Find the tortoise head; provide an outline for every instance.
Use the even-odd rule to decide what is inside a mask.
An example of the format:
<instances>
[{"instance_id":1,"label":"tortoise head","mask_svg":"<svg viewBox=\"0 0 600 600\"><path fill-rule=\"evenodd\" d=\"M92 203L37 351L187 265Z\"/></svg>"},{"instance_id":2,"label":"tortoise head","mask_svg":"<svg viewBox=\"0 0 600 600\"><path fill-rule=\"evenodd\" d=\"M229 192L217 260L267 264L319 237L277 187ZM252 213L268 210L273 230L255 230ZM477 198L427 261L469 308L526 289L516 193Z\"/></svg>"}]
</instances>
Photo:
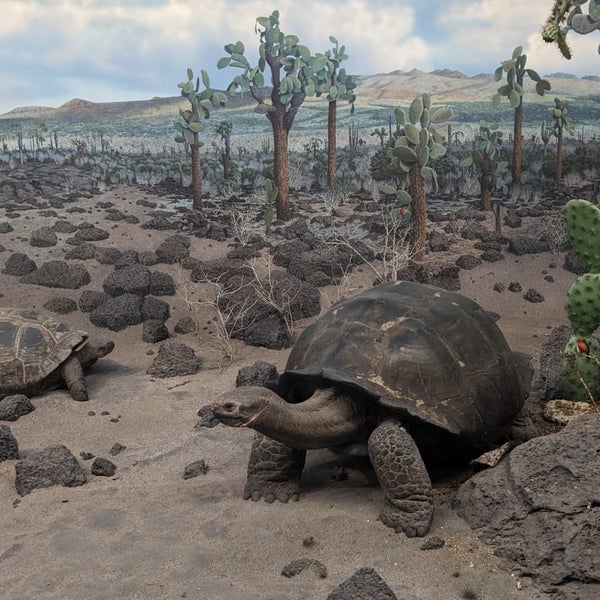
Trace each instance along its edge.
<instances>
[{"instance_id":1,"label":"tortoise head","mask_svg":"<svg viewBox=\"0 0 600 600\"><path fill-rule=\"evenodd\" d=\"M269 408L271 402L283 402L273 391L263 387L248 386L226 392L220 396L219 400L211 405L212 410L214 415L222 424L235 427L251 427L254 422L260 419L263 412Z\"/></svg>"},{"instance_id":2,"label":"tortoise head","mask_svg":"<svg viewBox=\"0 0 600 600\"><path fill-rule=\"evenodd\" d=\"M75 352L81 364L84 369L94 364L98 359L107 355L113 351L115 345L112 340L98 340L94 341L89 341Z\"/></svg>"}]
</instances>

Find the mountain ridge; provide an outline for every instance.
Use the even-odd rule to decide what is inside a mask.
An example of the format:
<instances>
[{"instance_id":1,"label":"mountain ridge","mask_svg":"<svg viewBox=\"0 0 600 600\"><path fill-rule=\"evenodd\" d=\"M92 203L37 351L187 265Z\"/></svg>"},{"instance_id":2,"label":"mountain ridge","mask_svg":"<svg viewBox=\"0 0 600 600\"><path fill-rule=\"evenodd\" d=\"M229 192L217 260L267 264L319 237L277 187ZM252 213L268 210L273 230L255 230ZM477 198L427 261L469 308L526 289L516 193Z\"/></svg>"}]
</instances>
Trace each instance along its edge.
<instances>
[{"instance_id":1,"label":"mountain ridge","mask_svg":"<svg viewBox=\"0 0 600 600\"><path fill-rule=\"evenodd\" d=\"M460 71L445 68L434 70L428 73L415 69L408 71L397 70L387 73L354 76L359 83L357 90L357 104L381 103L409 101L423 93L429 93L435 102L488 102L502 83L494 81L493 74L484 73L468 76ZM0 115L0 119L70 117L76 118L93 112L95 116L138 115L151 112L171 111L179 105L185 104L186 100L180 96L154 97L150 99L106 102L94 102L76 97L57 107L35 106L22 106ZM588 75L580 78L566 73L555 73L543 76L550 81L552 88L548 94L549 98L559 96L565 101L581 97L600 97L600 76ZM253 103L251 96L247 93L230 99L226 108L236 108ZM526 96L536 97L534 86L526 86Z\"/></svg>"}]
</instances>

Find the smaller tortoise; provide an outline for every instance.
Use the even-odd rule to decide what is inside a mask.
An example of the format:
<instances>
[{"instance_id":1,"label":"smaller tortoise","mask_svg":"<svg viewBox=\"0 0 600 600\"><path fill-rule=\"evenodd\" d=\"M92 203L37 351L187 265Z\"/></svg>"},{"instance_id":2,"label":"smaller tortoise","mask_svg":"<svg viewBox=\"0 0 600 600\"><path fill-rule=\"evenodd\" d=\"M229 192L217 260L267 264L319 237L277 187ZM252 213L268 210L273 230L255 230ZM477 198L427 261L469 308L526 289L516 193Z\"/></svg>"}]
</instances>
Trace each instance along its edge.
<instances>
[{"instance_id":1,"label":"smaller tortoise","mask_svg":"<svg viewBox=\"0 0 600 600\"><path fill-rule=\"evenodd\" d=\"M528 394L532 375L530 356L512 351L496 324L480 306L464 296L431 286L406 281L381 284L335 305L302 332L291 351L284 371L273 390L266 387L241 387L226 393L211 407L216 418L225 425L254 428L257 432L251 452L244 498L267 501L297 499L306 449L333 447L356 450L356 444L365 446L386 498L380 517L384 524L411 537L426 535L433 516L433 492L425 461L446 460L476 456L500 436L508 433Z\"/></svg>"},{"instance_id":2,"label":"smaller tortoise","mask_svg":"<svg viewBox=\"0 0 600 600\"><path fill-rule=\"evenodd\" d=\"M74 399L78 401L88 401L88 395L84 379L84 370L112 351L115 344L111 341L87 343L88 333L71 329L65 324L31 310L0 307L0 398L19 393L32 396L66 385Z\"/></svg>"}]
</instances>

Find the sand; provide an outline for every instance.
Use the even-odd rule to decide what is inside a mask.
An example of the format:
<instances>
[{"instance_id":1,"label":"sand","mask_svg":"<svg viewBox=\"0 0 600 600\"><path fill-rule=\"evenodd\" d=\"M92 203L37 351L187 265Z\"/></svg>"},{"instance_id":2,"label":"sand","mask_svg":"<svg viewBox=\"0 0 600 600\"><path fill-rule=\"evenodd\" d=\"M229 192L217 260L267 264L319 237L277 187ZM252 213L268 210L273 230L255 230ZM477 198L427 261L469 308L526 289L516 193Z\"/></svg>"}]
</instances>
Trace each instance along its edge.
<instances>
[{"instance_id":1,"label":"sand","mask_svg":"<svg viewBox=\"0 0 600 600\"><path fill-rule=\"evenodd\" d=\"M226 361L218 338L201 329L199 334L172 335L193 348L205 363L199 374L160 380L146 374L159 346L142 342L142 325L114 333L94 327L80 310L61 318L70 324L115 341L115 351L96 365L87 377L91 400L78 404L62 389L32 399L37 410L9 425L23 454L60 443L68 447L88 472L88 482L76 488L55 487L36 490L21 498L14 487L15 461L0 462L0 596L8 600L93 599L322 600L360 567L373 567L401 600L476 598L480 600L530 600L549 597L535 588L527 577L505 570L490 548L478 541L466 523L451 509L452 496L469 472L463 469L442 474L435 484L435 516L427 537L408 540L377 521L383 494L370 476L354 465L347 466L348 479L338 482L330 478L338 458L326 451L310 452L300 501L287 504L243 501L242 496L252 431L222 427L195 429L198 409L232 387L239 369L261 359L283 369L288 352L235 345L234 361ZM501 317L498 323L513 348L536 356L550 328L567 323L564 308L566 291L576 276L562 268L563 256L547 253L517 257L506 253L506 260L461 272L462 292ZM174 233L145 230L134 224L105 222L98 202L110 201L127 214L137 214L143 221L149 210L135 203L143 198L161 201L136 187L120 187L76 204L90 212L67 215L74 224L85 220L110 231L110 238L97 245L149 250ZM27 243L32 230L56 221L30 212L11 222L16 231L0 236L7 251L0 254L0 270L11 252L25 252L39 264L63 257L65 233L55 248L33 248ZM41 309L49 297L64 296L78 300L82 290L61 290L19 283L17 276L0 275L0 305ZM326 578L310 568L289 579L280 574L286 563L302 558L320 560L327 568ZM90 475L90 462L80 459L81 451L111 459L118 468L113 478ZM227 244L192 237L191 255L200 258L224 255ZM93 280L86 289L99 289L111 266L85 260ZM190 312L181 297L165 298L172 306L168 327ZM202 458L209 470L195 478L182 479L185 466ZM493 291L494 283L521 282L523 293ZM528 288L536 288L546 300L535 305L522 298ZM443 547L429 550L420 549L432 537L445 541ZM507 235L521 234L534 224L526 219L522 229L505 231ZM177 267L158 264L155 268L178 276ZM116 442L126 447L117 457L108 453ZM329 301L340 290L328 289L323 291Z\"/></svg>"}]
</instances>

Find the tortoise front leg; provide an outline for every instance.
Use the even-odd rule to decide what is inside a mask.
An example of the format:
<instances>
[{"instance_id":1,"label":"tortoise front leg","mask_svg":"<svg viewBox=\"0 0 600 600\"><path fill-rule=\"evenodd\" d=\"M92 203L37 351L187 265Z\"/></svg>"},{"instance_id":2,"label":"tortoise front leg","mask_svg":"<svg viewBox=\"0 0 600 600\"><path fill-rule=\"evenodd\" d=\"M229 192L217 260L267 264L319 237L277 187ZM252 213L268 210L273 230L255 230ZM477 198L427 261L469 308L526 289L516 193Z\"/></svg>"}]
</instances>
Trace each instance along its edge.
<instances>
[{"instance_id":1,"label":"tortoise front leg","mask_svg":"<svg viewBox=\"0 0 600 600\"><path fill-rule=\"evenodd\" d=\"M305 460L306 451L290 448L279 442L256 432L250 455L247 480L244 491L244 499L250 499L257 502L262 497L268 504L277 499L285 504L290 500L297 500L299 495L300 479Z\"/></svg>"},{"instance_id":2,"label":"tortoise front leg","mask_svg":"<svg viewBox=\"0 0 600 600\"><path fill-rule=\"evenodd\" d=\"M403 531L408 537L423 536L429 531L433 513L433 494L431 481L415 442L401 424L394 420L386 420L372 432L368 442L369 455L384 494L384 507L380 515L381 522L398 532Z\"/></svg>"},{"instance_id":3,"label":"tortoise front leg","mask_svg":"<svg viewBox=\"0 0 600 600\"><path fill-rule=\"evenodd\" d=\"M76 356L71 356L62 366L62 376L74 400L81 401L88 401L88 395L85 384L83 368L79 360Z\"/></svg>"}]
</instances>

